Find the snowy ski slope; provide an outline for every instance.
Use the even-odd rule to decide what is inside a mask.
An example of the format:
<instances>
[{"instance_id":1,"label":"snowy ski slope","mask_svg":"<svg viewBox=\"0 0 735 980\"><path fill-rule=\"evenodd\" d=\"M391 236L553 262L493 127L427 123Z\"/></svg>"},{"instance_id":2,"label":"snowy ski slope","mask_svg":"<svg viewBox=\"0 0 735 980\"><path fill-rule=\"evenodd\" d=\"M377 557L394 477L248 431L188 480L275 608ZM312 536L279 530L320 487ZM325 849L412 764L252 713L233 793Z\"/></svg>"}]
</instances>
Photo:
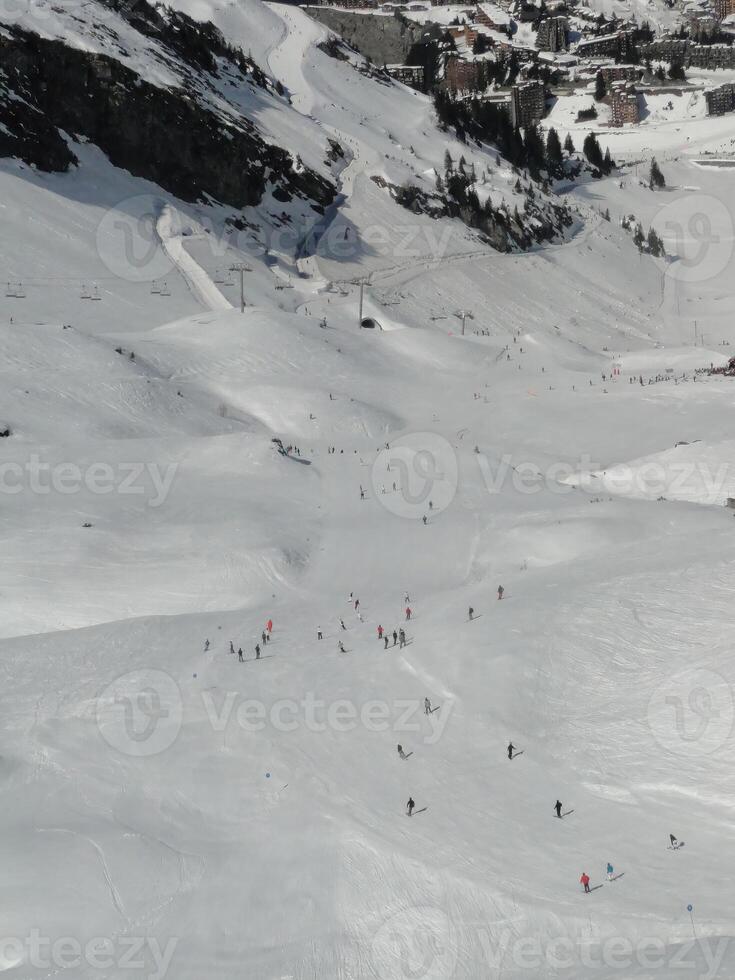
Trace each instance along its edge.
<instances>
[{"instance_id":1,"label":"snowy ski slope","mask_svg":"<svg viewBox=\"0 0 735 980\"><path fill-rule=\"evenodd\" d=\"M460 223L417 217L397 207L371 176L399 183L442 164L445 149L491 167L489 194L513 203L511 169L435 130L427 100L400 86L385 86L315 48L326 32L295 7L239 2L179 4L190 15L211 20L287 87L293 106L263 110L262 127L308 163L322 158L328 137L346 145L339 203L313 249L254 253L249 239L223 236L224 209L188 206L112 167L94 147L76 147L82 167L69 175L39 175L10 160L0 166L0 259L25 296L0 295L0 426L13 434L0 440L2 797L0 849L5 895L0 967L7 980L48 977L288 980L402 980L731 978L735 973L735 929L732 910L733 590L732 450L733 380L692 374L732 355L732 173L698 165L704 150L722 151L721 119L684 154L672 126L655 130L669 190L657 195L639 185L634 168L568 192L580 215L567 241L525 254L502 255L480 245ZM669 238L670 264L640 256L617 219L630 211ZM386 328L358 330L359 277L368 275L363 310ZM403 648L378 641L377 626L407 630ZM714 234L704 249L692 213L708 215ZM241 315L237 264L243 262L247 308ZM615 154L640 150L621 133ZM585 897L578 879L585 870L595 890ZM281 455L273 438L301 451Z\"/></svg>"}]
</instances>

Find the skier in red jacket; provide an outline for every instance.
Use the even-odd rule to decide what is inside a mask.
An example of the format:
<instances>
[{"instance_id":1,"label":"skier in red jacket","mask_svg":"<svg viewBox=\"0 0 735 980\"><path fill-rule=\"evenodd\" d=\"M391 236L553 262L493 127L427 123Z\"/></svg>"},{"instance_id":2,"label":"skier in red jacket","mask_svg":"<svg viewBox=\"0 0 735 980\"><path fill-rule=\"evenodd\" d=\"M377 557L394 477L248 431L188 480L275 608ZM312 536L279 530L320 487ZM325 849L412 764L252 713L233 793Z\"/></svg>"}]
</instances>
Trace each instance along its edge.
<instances>
[{"instance_id":1,"label":"skier in red jacket","mask_svg":"<svg viewBox=\"0 0 735 980\"><path fill-rule=\"evenodd\" d=\"M589 882L590 884L590 879L586 872L583 872L580 878L580 883L583 885L585 893L589 893L590 891Z\"/></svg>"}]
</instances>

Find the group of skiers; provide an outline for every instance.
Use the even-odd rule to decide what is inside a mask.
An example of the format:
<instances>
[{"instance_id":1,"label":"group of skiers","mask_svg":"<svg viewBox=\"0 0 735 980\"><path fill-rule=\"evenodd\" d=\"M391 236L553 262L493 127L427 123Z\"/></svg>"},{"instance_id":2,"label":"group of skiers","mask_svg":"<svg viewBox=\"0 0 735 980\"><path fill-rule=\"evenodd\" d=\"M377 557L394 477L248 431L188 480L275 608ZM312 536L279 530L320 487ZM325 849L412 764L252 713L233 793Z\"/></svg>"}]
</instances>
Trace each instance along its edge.
<instances>
[{"instance_id":1,"label":"group of skiers","mask_svg":"<svg viewBox=\"0 0 735 980\"><path fill-rule=\"evenodd\" d=\"M384 629L381 623L377 625L377 639L384 641L384 649L388 648L391 635L393 640L393 646L398 645L400 649L407 645L407 638L404 628L394 628L392 633ZM364 622L360 607L360 601L351 591L348 598L359 621ZM403 597L406 604L404 612L406 622L410 621L414 612L409 604L410 600L408 593ZM339 618L340 631L348 631L343 618ZM324 636L321 625L317 629L317 640L322 640ZM341 639L337 643L339 652L347 652Z\"/></svg>"},{"instance_id":2,"label":"group of skiers","mask_svg":"<svg viewBox=\"0 0 735 980\"><path fill-rule=\"evenodd\" d=\"M263 648L270 643L273 626L273 622L270 617L266 623L264 629L261 634L260 643L256 642L254 649L256 661L261 659L261 653ZM237 652L238 661L242 663L245 659L241 646L235 651L233 640L229 640L229 653L234 656ZM208 652L210 648L210 640L207 638L204 645L204 652Z\"/></svg>"}]
</instances>

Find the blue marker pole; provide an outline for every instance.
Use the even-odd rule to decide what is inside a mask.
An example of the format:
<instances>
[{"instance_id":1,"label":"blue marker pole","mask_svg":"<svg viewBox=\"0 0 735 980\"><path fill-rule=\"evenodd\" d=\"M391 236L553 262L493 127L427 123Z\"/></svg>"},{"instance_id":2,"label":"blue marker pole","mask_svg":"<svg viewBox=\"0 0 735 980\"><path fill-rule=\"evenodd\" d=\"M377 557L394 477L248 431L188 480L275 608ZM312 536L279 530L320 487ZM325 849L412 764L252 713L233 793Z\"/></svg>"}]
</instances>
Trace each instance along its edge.
<instances>
[{"instance_id":1,"label":"blue marker pole","mask_svg":"<svg viewBox=\"0 0 735 980\"><path fill-rule=\"evenodd\" d=\"M696 940L696 932L693 920L693 905L689 904L687 907L687 911L689 912L692 926L693 935Z\"/></svg>"}]
</instances>

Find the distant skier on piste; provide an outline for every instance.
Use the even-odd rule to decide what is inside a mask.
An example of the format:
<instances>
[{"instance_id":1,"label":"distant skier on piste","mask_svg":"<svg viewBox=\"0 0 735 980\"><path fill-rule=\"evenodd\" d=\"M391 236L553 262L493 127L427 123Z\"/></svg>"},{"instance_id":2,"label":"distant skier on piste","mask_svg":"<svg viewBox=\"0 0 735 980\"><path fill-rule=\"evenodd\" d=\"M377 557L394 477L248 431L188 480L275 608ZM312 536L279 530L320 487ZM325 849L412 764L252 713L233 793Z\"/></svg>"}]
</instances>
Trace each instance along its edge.
<instances>
[{"instance_id":1,"label":"distant skier on piste","mask_svg":"<svg viewBox=\"0 0 735 980\"><path fill-rule=\"evenodd\" d=\"M559 818L563 817L562 816L562 805L561 801L557 800L554 808L556 812L556 816Z\"/></svg>"},{"instance_id":2,"label":"distant skier on piste","mask_svg":"<svg viewBox=\"0 0 735 980\"><path fill-rule=\"evenodd\" d=\"M239 662L243 662L244 660L242 649L243 648L238 648L238 658Z\"/></svg>"},{"instance_id":3,"label":"distant skier on piste","mask_svg":"<svg viewBox=\"0 0 735 980\"><path fill-rule=\"evenodd\" d=\"M205 641L204 651L207 652L208 652L210 646L210 642L207 638Z\"/></svg>"},{"instance_id":4,"label":"distant skier on piste","mask_svg":"<svg viewBox=\"0 0 735 980\"><path fill-rule=\"evenodd\" d=\"M400 628L399 633L399 649L403 648L406 644L406 636L404 630Z\"/></svg>"},{"instance_id":5,"label":"distant skier on piste","mask_svg":"<svg viewBox=\"0 0 735 980\"><path fill-rule=\"evenodd\" d=\"M413 809L415 808L415 803L410 796L407 805L407 813L409 817L412 816Z\"/></svg>"},{"instance_id":6,"label":"distant skier on piste","mask_svg":"<svg viewBox=\"0 0 735 980\"><path fill-rule=\"evenodd\" d=\"M498 600L502 600L505 591L503 586L499 584L497 592L497 596Z\"/></svg>"},{"instance_id":7,"label":"distant skier on piste","mask_svg":"<svg viewBox=\"0 0 735 980\"><path fill-rule=\"evenodd\" d=\"M398 754L401 759L405 759L406 757L402 745L398 744L397 746L397 750Z\"/></svg>"},{"instance_id":8,"label":"distant skier on piste","mask_svg":"<svg viewBox=\"0 0 735 980\"><path fill-rule=\"evenodd\" d=\"M256 643L255 647L256 659L260 659L260 654L261 650L260 645Z\"/></svg>"},{"instance_id":9,"label":"distant skier on piste","mask_svg":"<svg viewBox=\"0 0 735 980\"><path fill-rule=\"evenodd\" d=\"M609 861L607 864L607 875L608 881L613 881L614 869L611 863Z\"/></svg>"},{"instance_id":10,"label":"distant skier on piste","mask_svg":"<svg viewBox=\"0 0 735 980\"><path fill-rule=\"evenodd\" d=\"M412 613L410 606L407 606L405 610L405 618L407 621L411 619Z\"/></svg>"},{"instance_id":11,"label":"distant skier on piste","mask_svg":"<svg viewBox=\"0 0 735 980\"><path fill-rule=\"evenodd\" d=\"M580 883L583 885L585 893L590 893L590 889L589 885L590 883L590 879L586 872L583 872L580 878Z\"/></svg>"},{"instance_id":12,"label":"distant skier on piste","mask_svg":"<svg viewBox=\"0 0 735 980\"><path fill-rule=\"evenodd\" d=\"M379 640L383 638L383 629L382 625L378 625L377 629L377 633L378 637Z\"/></svg>"},{"instance_id":13,"label":"distant skier on piste","mask_svg":"<svg viewBox=\"0 0 735 980\"><path fill-rule=\"evenodd\" d=\"M678 848L679 844L678 839L672 834L670 834L670 846L675 849Z\"/></svg>"},{"instance_id":14,"label":"distant skier on piste","mask_svg":"<svg viewBox=\"0 0 735 980\"><path fill-rule=\"evenodd\" d=\"M427 697L425 697L424 704L425 712L426 716L432 713L432 709L430 699Z\"/></svg>"},{"instance_id":15,"label":"distant skier on piste","mask_svg":"<svg viewBox=\"0 0 735 980\"><path fill-rule=\"evenodd\" d=\"M508 746L507 748L508 760L512 760L515 747L514 746L511 741Z\"/></svg>"},{"instance_id":16,"label":"distant skier on piste","mask_svg":"<svg viewBox=\"0 0 735 980\"><path fill-rule=\"evenodd\" d=\"M474 613L474 609L471 605L468 610L468 617L469 621L472 621Z\"/></svg>"},{"instance_id":17,"label":"distant skier on piste","mask_svg":"<svg viewBox=\"0 0 735 980\"><path fill-rule=\"evenodd\" d=\"M395 628L392 634L393 640L393 645L394 647L397 643L398 639L398 634Z\"/></svg>"}]
</instances>

